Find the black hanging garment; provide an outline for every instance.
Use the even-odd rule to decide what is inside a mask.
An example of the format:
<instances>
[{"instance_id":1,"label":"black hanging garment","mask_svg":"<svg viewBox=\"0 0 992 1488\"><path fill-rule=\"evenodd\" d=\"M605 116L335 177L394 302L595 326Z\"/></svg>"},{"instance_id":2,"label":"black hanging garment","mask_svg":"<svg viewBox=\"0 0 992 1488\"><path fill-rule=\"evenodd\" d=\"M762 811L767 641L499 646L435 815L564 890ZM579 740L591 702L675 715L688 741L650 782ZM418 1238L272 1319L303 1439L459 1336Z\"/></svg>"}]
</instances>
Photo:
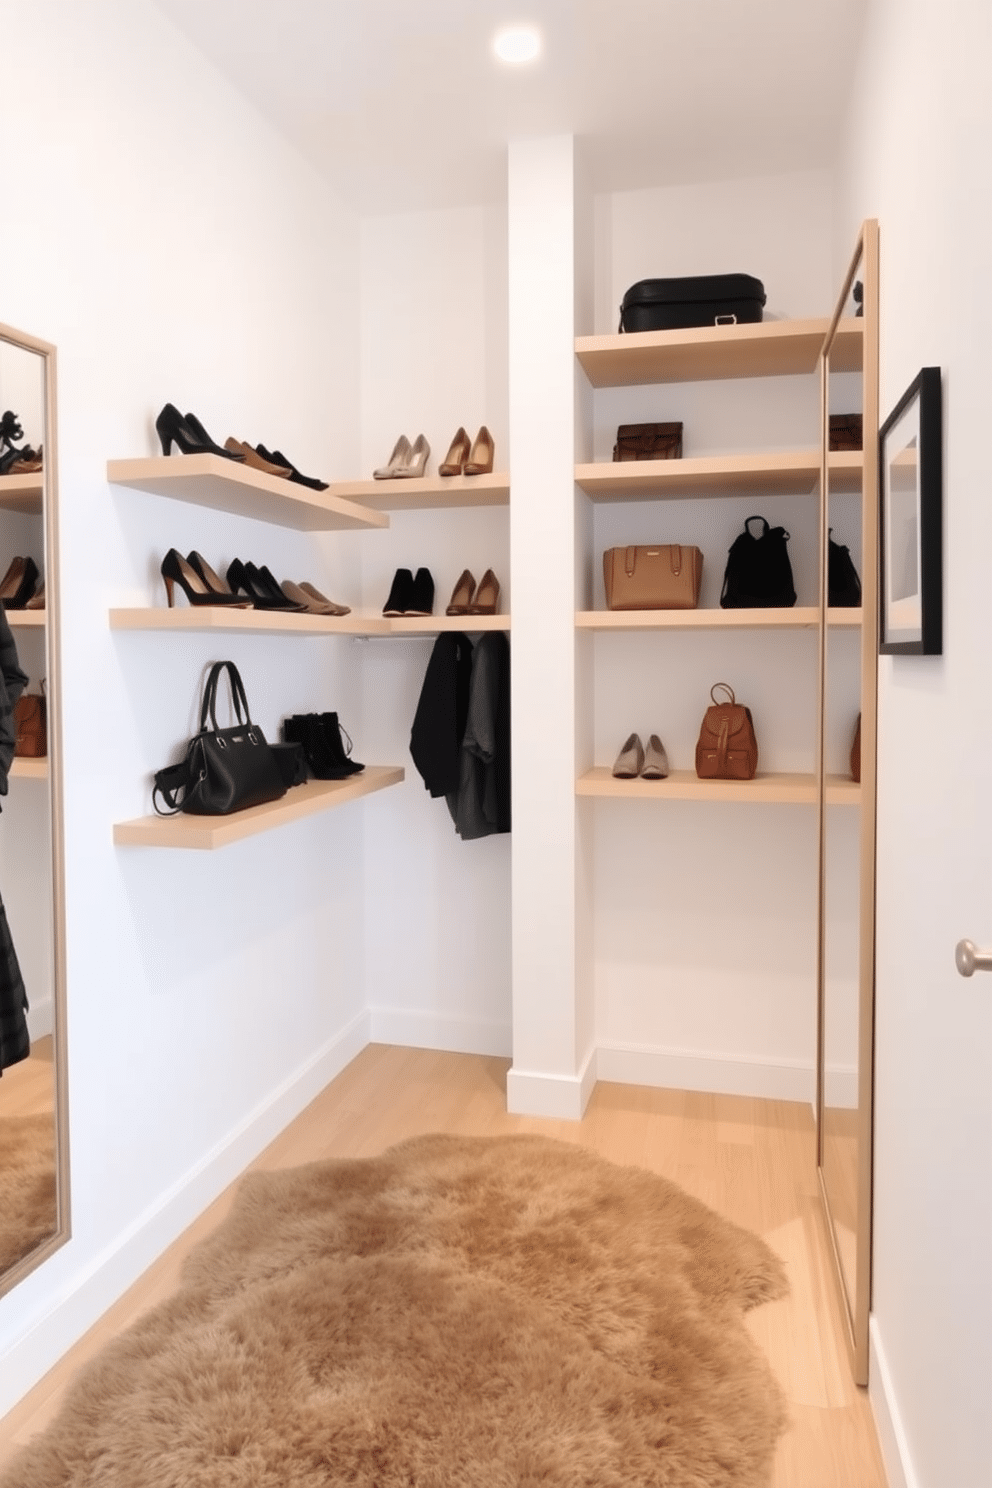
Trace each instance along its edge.
<instances>
[{"instance_id":1,"label":"black hanging garment","mask_svg":"<svg viewBox=\"0 0 992 1488\"><path fill-rule=\"evenodd\" d=\"M467 637L459 631L439 634L431 653L411 731L410 752L416 767L432 797L446 796L458 789L461 776L461 752L468 713L470 680L472 664L472 647Z\"/></svg>"},{"instance_id":2,"label":"black hanging garment","mask_svg":"<svg viewBox=\"0 0 992 1488\"><path fill-rule=\"evenodd\" d=\"M746 520L743 532L736 538L729 551L720 603L722 608L773 608L794 606L797 599L787 545L789 534L783 527L770 528L764 517L752 516ZM756 537L751 533L750 524L756 521L762 524L763 531Z\"/></svg>"},{"instance_id":3,"label":"black hanging garment","mask_svg":"<svg viewBox=\"0 0 992 1488\"><path fill-rule=\"evenodd\" d=\"M28 1057L31 1049L26 1015L28 1000L4 906L0 899L0 1071ZM14 705L29 679L20 667L15 643L2 603L0 603L0 796L8 792L8 774L14 755L16 740Z\"/></svg>"},{"instance_id":4,"label":"black hanging garment","mask_svg":"<svg viewBox=\"0 0 992 1488\"><path fill-rule=\"evenodd\" d=\"M510 680L509 643L502 632L486 632L476 644L473 653L467 719L462 743L459 788L447 796L449 810L459 835L466 841L510 831Z\"/></svg>"},{"instance_id":5,"label":"black hanging garment","mask_svg":"<svg viewBox=\"0 0 992 1488\"><path fill-rule=\"evenodd\" d=\"M833 607L859 607L862 599L861 583L847 546L837 543L828 535L828 606Z\"/></svg>"}]
</instances>

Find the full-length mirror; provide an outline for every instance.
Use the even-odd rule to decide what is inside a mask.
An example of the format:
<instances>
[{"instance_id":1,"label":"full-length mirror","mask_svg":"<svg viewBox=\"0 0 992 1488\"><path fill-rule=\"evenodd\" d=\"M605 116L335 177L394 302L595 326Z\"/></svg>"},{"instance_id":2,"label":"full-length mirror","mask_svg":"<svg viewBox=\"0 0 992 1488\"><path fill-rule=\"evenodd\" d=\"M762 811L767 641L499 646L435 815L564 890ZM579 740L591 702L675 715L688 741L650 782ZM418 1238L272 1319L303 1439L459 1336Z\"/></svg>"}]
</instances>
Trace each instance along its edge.
<instances>
[{"instance_id":1,"label":"full-length mirror","mask_svg":"<svg viewBox=\"0 0 992 1488\"><path fill-rule=\"evenodd\" d=\"M9 1290L69 1236L69 1214L64 989L61 797L57 631L52 610L58 603L55 382L55 348L0 324L0 792L0 1293Z\"/></svg>"},{"instance_id":2,"label":"full-length mirror","mask_svg":"<svg viewBox=\"0 0 992 1488\"><path fill-rule=\"evenodd\" d=\"M821 534L826 584L821 652L823 697L821 755L823 776L821 831L818 1082L818 1158L821 1183L849 1325L855 1377L867 1381L867 1333L870 1292L873 955L874 773L877 571L877 343L876 226L868 222L846 278L825 348L823 367L824 490Z\"/></svg>"}]
</instances>

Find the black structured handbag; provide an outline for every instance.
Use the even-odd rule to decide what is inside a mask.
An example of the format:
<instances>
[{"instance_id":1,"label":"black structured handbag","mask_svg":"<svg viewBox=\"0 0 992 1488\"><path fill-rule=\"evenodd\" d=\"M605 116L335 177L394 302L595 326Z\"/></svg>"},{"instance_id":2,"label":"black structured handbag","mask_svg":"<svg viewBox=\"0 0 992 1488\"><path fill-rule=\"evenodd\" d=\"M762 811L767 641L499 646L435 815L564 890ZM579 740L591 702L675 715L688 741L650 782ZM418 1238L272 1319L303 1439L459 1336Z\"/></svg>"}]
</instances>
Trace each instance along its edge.
<instances>
[{"instance_id":1,"label":"black structured handbag","mask_svg":"<svg viewBox=\"0 0 992 1488\"><path fill-rule=\"evenodd\" d=\"M828 606L833 607L859 607L862 601L862 591L860 579L850 555L848 547L837 543L828 534Z\"/></svg>"},{"instance_id":2,"label":"black structured handbag","mask_svg":"<svg viewBox=\"0 0 992 1488\"><path fill-rule=\"evenodd\" d=\"M153 804L157 813L168 816L180 811L200 815L224 815L281 798L287 791L287 781L260 727L251 721L244 686L236 665L231 660L212 663L203 692L198 733L188 742L185 759L179 764L159 771L154 776ZM230 728L218 729L216 715L217 688L223 671L227 670L235 722ZM168 809L162 810L157 801L160 794Z\"/></svg>"},{"instance_id":3,"label":"black structured handbag","mask_svg":"<svg viewBox=\"0 0 992 1488\"><path fill-rule=\"evenodd\" d=\"M773 608L794 606L797 599L787 545L790 534L782 527L771 528L762 516L752 516L746 520L743 532L736 538L729 551L720 602L721 608ZM755 521L761 522L763 530L757 537L751 533L750 524Z\"/></svg>"}]
</instances>

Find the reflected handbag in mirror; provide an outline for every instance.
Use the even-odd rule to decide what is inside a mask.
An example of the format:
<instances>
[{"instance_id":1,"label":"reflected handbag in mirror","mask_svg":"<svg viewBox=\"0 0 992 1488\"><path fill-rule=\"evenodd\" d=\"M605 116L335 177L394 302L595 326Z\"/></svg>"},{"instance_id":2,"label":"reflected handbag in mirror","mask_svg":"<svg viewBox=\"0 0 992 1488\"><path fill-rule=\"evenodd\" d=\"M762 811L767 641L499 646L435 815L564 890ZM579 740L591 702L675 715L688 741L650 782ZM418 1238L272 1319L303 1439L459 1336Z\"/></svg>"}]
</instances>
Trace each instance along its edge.
<instances>
[{"instance_id":1,"label":"reflected handbag in mirror","mask_svg":"<svg viewBox=\"0 0 992 1488\"><path fill-rule=\"evenodd\" d=\"M44 694L23 693L14 704L14 718L16 729L15 757L40 758L47 756L47 702Z\"/></svg>"},{"instance_id":2,"label":"reflected handbag in mirror","mask_svg":"<svg viewBox=\"0 0 992 1488\"><path fill-rule=\"evenodd\" d=\"M199 732L188 743L184 761L155 773L153 803L158 814L171 815L179 811L192 814L225 815L285 796L288 784L261 729L250 718L245 689L236 665L229 660L212 664L202 697ZM217 690L222 672L227 671L235 723L227 729L218 729L216 715ZM167 805L164 811L157 802L159 794Z\"/></svg>"}]
</instances>

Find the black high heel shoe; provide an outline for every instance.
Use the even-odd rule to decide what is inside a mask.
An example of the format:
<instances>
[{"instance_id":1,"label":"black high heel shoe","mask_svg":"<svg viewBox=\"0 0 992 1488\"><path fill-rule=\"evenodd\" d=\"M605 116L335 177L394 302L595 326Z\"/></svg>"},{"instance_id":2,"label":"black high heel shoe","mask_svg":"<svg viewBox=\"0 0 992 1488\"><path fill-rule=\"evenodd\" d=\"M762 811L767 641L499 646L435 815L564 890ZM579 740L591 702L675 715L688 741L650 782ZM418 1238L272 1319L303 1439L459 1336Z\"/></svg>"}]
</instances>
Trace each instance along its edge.
<instances>
[{"instance_id":1,"label":"black high heel shoe","mask_svg":"<svg viewBox=\"0 0 992 1488\"><path fill-rule=\"evenodd\" d=\"M253 563L243 563L236 557L228 567L226 574L227 581L233 591L242 590L252 601L256 609L293 612L306 612L306 606L294 602L287 597L267 568L258 569Z\"/></svg>"},{"instance_id":2,"label":"black high heel shoe","mask_svg":"<svg viewBox=\"0 0 992 1488\"><path fill-rule=\"evenodd\" d=\"M230 451L214 442L198 419L192 414L182 415L174 405L167 402L156 419L155 425L164 453L167 457L174 442L183 454L215 454L229 460L244 464L244 455Z\"/></svg>"},{"instance_id":3,"label":"black high heel shoe","mask_svg":"<svg viewBox=\"0 0 992 1488\"><path fill-rule=\"evenodd\" d=\"M328 483L320 479L306 476L300 473L292 463L279 451L270 452L264 445L260 444L255 447L259 456L268 462L277 466L283 467L289 472L286 478L291 482L300 484L316 490L323 490L328 489Z\"/></svg>"},{"instance_id":4,"label":"black high heel shoe","mask_svg":"<svg viewBox=\"0 0 992 1488\"><path fill-rule=\"evenodd\" d=\"M161 572L167 590L168 606L173 608L175 583L179 584L192 606L204 605L225 606L245 609L253 607L250 602L231 592L225 593L214 591L175 548L169 550L161 564Z\"/></svg>"},{"instance_id":5,"label":"black high heel shoe","mask_svg":"<svg viewBox=\"0 0 992 1488\"><path fill-rule=\"evenodd\" d=\"M0 601L7 610L24 609L33 595L39 571L33 559L29 556L25 558L15 556L0 582Z\"/></svg>"}]
</instances>

